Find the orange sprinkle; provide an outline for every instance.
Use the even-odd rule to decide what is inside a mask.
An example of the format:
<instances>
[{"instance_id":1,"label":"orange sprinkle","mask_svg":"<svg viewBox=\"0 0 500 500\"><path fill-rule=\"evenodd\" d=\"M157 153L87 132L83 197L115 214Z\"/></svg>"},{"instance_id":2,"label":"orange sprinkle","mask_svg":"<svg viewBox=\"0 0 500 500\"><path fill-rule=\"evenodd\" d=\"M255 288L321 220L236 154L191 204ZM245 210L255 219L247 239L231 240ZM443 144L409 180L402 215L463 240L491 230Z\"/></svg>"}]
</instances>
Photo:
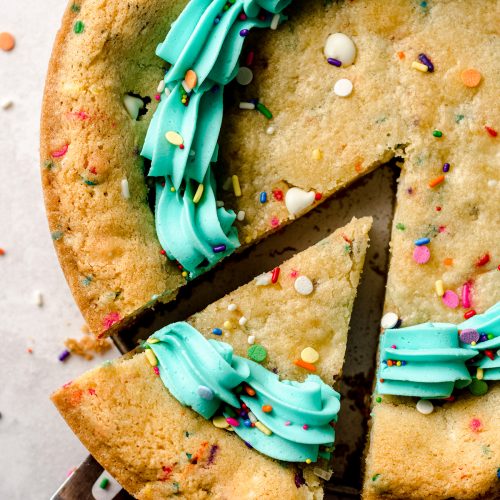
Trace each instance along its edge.
<instances>
[{"instance_id":1,"label":"orange sprinkle","mask_svg":"<svg viewBox=\"0 0 500 500\"><path fill-rule=\"evenodd\" d=\"M359 173L360 172L362 171L362 166L361 162L360 162L356 164L354 168L355 168L355 171Z\"/></svg>"},{"instance_id":2,"label":"orange sprinkle","mask_svg":"<svg viewBox=\"0 0 500 500\"><path fill-rule=\"evenodd\" d=\"M444 175L441 175L433 179L429 182L429 187L432 188L438 185L444 181L445 177Z\"/></svg>"},{"instance_id":3,"label":"orange sprinkle","mask_svg":"<svg viewBox=\"0 0 500 500\"><path fill-rule=\"evenodd\" d=\"M481 74L478 70L474 69L469 69L462 71L461 76L462 81L465 86L471 88L477 87L479 84L482 78Z\"/></svg>"},{"instance_id":4,"label":"orange sprinkle","mask_svg":"<svg viewBox=\"0 0 500 500\"><path fill-rule=\"evenodd\" d=\"M254 396L256 393L256 391L251 387L247 385L245 385L244 388L245 392L250 396Z\"/></svg>"},{"instance_id":5,"label":"orange sprinkle","mask_svg":"<svg viewBox=\"0 0 500 500\"><path fill-rule=\"evenodd\" d=\"M0 49L1 49L5 51L9 51L13 49L15 45L15 39L12 34L11 34L7 32L4 32L0 33Z\"/></svg>"},{"instance_id":6,"label":"orange sprinkle","mask_svg":"<svg viewBox=\"0 0 500 500\"><path fill-rule=\"evenodd\" d=\"M187 86L191 89L192 89L196 86L197 82L197 77L196 72L190 69L186 72L185 77L185 81Z\"/></svg>"},{"instance_id":7,"label":"orange sprinkle","mask_svg":"<svg viewBox=\"0 0 500 500\"><path fill-rule=\"evenodd\" d=\"M443 262L446 266L450 266L453 265L453 259L451 258L445 258Z\"/></svg>"},{"instance_id":8,"label":"orange sprinkle","mask_svg":"<svg viewBox=\"0 0 500 500\"><path fill-rule=\"evenodd\" d=\"M405 53L403 51L399 51L398 53L397 51L397 54L400 60L403 60L405 57Z\"/></svg>"},{"instance_id":9,"label":"orange sprinkle","mask_svg":"<svg viewBox=\"0 0 500 500\"><path fill-rule=\"evenodd\" d=\"M271 405L266 405L262 406L262 411L266 413L270 413L272 410L273 409Z\"/></svg>"},{"instance_id":10,"label":"orange sprinkle","mask_svg":"<svg viewBox=\"0 0 500 500\"><path fill-rule=\"evenodd\" d=\"M294 362L295 365L303 368L310 371L316 371L316 366L310 363L308 363L300 359L296 360Z\"/></svg>"},{"instance_id":11,"label":"orange sprinkle","mask_svg":"<svg viewBox=\"0 0 500 500\"><path fill-rule=\"evenodd\" d=\"M5 255L6 251L2 248L0 248L0 256L1 256Z\"/></svg>"}]
</instances>

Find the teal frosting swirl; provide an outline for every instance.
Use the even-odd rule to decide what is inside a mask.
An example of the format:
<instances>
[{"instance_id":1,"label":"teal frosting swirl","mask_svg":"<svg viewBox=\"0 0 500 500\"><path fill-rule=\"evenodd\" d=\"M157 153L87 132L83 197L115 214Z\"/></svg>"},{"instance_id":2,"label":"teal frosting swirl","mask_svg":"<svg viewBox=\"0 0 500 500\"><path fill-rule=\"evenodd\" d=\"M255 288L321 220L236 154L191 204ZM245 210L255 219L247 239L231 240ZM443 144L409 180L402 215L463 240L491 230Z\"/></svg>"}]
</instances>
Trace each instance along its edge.
<instances>
[{"instance_id":1,"label":"teal frosting swirl","mask_svg":"<svg viewBox=\"0 0 500 500\"><path fill-rule=\"evenodd\" d=\"M292 0L237 0L227 9L227 0L191 0L171 28L165 40L157 47L156 54L171 65L164 78L168 92L162 93L160 102L149 126L141 154L152 161L149 176L159 178L156 189L155 219L158 237L169 258L178 261L193 279L240 246L234 225L235 213L216 206L216 186L210 164L217 161L219 136L223 112L223 87L236 76L239 66L238 61L245 37L241 35L242 30L249 30L254 27L268 27L273 17L268 13L279 14ZM192 90L184 90L183 81L188 70L194 71L198 80ZM183 141L183 149L166 141L165 134L170 131L180 134ZM196 204L192 201L199 184L203 184L203 195ZM187 96L187 104L182 103L183 96Z\"/></svg>"},{"instance_id":2,"label":"teal frosting swirl","mask_svg":"<svg viewBox=\"0 0 500 500\"><path fill-rule=\"evenodd\" d=\"M465 362L475 356L476 352L459 347L458 326L444 323L425 323L419 325L398 329L388 329L382 334L380 342L380 363L378 373L377 392L381 394L387 394L428 398L444 398L450 396L457 382L462 386L470 384L471 378Z\"/></svg>"},{"instance_id":3,"label":"teal frosting swirl","mask_svg":"<svg viewBox=\"0 0 500 500\"><path fill-rule=\"evenodd\" d=\"M222 401L233 406L238 406L238 400L232 390L249 376L249 368L240 358L234 357L232 347L224 343L205 339L196 329L184 322L179 322L167 326L154 334L150 339L156 339L160 342L148 344L155 354L159 362L159 374L165 386L169 389L173 396L183 404L192 408L206 418L212 417L218 409ZM199 396L200 387L202 392L206 397Z\"/></svg>"},{"instance_id":4,"label":"teal frosting swirl","mask_svg":"<svg viewBox=\"0 0 500 500\"><path fill-rule=\"evenodd\" d=\"M247 382L256 392L255 396L242 395L241 399L260 422L264 424L273 434L267 435L256 427L239 426L234 428L235 432L255 449L271 457L281 460L300 462L308 460L317 461L319 445L333 445L335 434L331 422L336 420L340 405L340 395L317 376L311 375L302 383L284 380L280 381L278 376L254 362L246 360L251 370ZM263 407L269 405L273 409L269 412L264 412ZM245 419L240 419L241 425Z\"/></svg>"},{"instance_id":5,"label":"teal frosting swirl","mask_svg":"<svg viewBox=\"0 0 500 500\"><path fill-rule=\"evenodd\" d=\"M190 407L207 419L212 417L219 411L224 411L225 416L238 422L234 424L234 431L250 445L264 454L283 461L316 461L319 454L325 457L325 452L319 450L320 445L330 446L336 437L330 423L336 420L340 405L340 395L316 376L311 375L302 383L290 381L280 381L277 375L254 362L234 355L232 347L225 343L206 338L193 327L183 321L169 325L156 333L148 340L147 348L152 349L158 361L159 374L163 383L178 401ZM247 411L251 411L254 419L264 425L268 433L261 432L259 425L251 426ZM250 396L242 391L242 382L254 389L256 395ZM250 409L245 412L239 398ZM264 412L263 406L270 406L272 411Z\"/></svg>"},{"instance_id":6,"label":"teal frosting swirl","mask_svg":"<svg viewBox=\"0 0 500 500\"><path fill-rule=\"evenodd\" d=\"M500 355L498 354L500 347L500 302L490 308L482 314L478 314L459 324L458 328L460 331L468 329L474 330L480 335L480 340L473 346L464 343L464 347L478 351L480 355L471 365L484 370L483 380L500 380Z\"/></svg>"}]
</instances>

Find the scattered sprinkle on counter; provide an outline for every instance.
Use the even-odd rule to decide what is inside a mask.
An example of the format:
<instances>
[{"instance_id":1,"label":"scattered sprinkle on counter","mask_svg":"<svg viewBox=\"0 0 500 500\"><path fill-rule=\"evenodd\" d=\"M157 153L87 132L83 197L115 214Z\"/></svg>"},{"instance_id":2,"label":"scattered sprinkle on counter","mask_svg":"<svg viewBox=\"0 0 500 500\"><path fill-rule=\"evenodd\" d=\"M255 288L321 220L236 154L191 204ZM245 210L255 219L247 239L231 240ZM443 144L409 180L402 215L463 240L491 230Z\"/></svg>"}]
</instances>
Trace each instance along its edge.
<instances>
[{"instance_id":1,"label":"scattered sprinkle on counter","mask_svg":"<svg viewBox=\"0 0 500 500\"><path fill-rule=\"evenodd\" d=\"M6 32L2 32L1 34L0 32L0 49L7 52L7 51L11 51L15 46L15 40L14 36L10 33Z\"/></svg>"}]
</instances>

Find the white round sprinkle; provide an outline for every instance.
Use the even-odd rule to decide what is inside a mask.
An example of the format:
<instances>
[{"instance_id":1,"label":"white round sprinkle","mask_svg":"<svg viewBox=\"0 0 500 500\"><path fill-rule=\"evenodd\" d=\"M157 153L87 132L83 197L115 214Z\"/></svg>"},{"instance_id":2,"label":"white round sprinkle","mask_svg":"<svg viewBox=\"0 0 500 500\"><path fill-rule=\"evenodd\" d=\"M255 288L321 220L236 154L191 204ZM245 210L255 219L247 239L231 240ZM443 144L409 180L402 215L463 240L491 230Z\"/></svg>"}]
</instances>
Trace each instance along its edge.
<instances>
[{"instance_id":1,"label":"white round sprinkle","mask_svg":"<svg viewBox=\"0 0 500 500\"><path fill-rule=\"evenodd\" d=\"M255 104L248 102L240 102L239 104L239 108L243 110L254 110L255 108Z\"/></svg>"},{"instance_id":2,"label":"white round sprinkle","mask_svg":"<svg viewBox=\"0 0 500 500\"><path fill-rule=\"evenodd\" d=\"M295 280L294 287L295 289L299 294L304 295L308 295L312 293L313 291L313 284L311 280L306 276L300 276Z\"/></svg>"},{"instance_id":3,"label":"white round sprinkle","mask_svg":"<svg viewBox=\"0 0 500 500\"><path fill-rule=\"evenodd\" d=\"M128 180L126 179L122 179L121 184L121 190L123 198L128 199L130 198L130 194Z\"/></svg>"},{"instance_id":4,"label":"white round sprinkle","mask_svg":"<svg viewBox=\"0 0 500 500\"><path fill-rule=\"evenodd\" d=\"M269 126L266 130L266 133L269 135L273 135L275 132L275 128L273 126Z\"/></svg>"},{"instance_id":5,"label":"white round sprinkle","mask_svg":"<svg viewBox=\"0 0 500 500\"><path fill-rule=\"evenodd\" d=\"M167 86L164 90L164 92L167 97L170 96L171 92L171 91Z\"/></svg>"},{"instance_id":6,"label":"white round sprinkle","mask_svg":"<svg viewBox=\"0 0 500 500\"><path fill-rule=\"evenodd\" d=\"M218 200L216 202L216 207L219 208L224 207L224 201Z\"/></svg>"},{"instance_id":7,"label":"white round sprinkle","mask_svg":"<svg viewBox=\"0 0 500 500\"><path fill-rule=\"evenodd\" d=\"M197 391L199 396L203 399L208 400L212 400L214 395L212 390L208 387L201 385L200 384Z\"/></svg>"},{"instance_id":8,"label":"white round sprinkle","mask_svg":"<svg viewBox=\"0 0 500 500\"><path fill-rule=\"evenodd\" d=\"M236 78L237 83L244 86L250 84L253 79L253 73L251 69L245 66L243 66L239 68Z\"/></svg>"},{"instance_id":9,"label":"white round sprinkle","mask_svg":"<svg viewBox=\"0 0 500 500\"><path fill-rule=\"evenodd\" d=\"M242 316L239 320L239 324L240 326L244 326L247 322L248 321L246 317Z\"/></svg>"},{"instance_id":10,"label":"white round sprinkle","mask_svg":"<svg viewBox=\"0 0 500 500\"><path fill-rule=\"evenodd\" d=\"M343 78L338 80L335 84L333 89L335 94L340 97L345 97L349 96L352 92L353 88L353 84L352 83L349 79Z\"/></svg>"},{"instance_id":11,"label":"white round sprinkle","mask_svg":"<svg viewBox=\"0 0 500 500\"><path fill-rule=\"evenodd\" d=\"M399 319L397 314L393 312L388 312L382 317L381 322L381 326L385 331L385 329L389 329L395 327L397 324Z\"/></svg>"},{"instance_id":12,"label":"white round sprinkle","mask_svg":"<svg viewBox=\"0 0 500 500\"><path fill-rule=\"evenodd\" d=\"M165 89L165 81L163 80L161 80L158 85L157 88L157 92L160 93L164 91Z\"/></svg>"},{"instance_id":13,"label":"white round sprinkle","mask_svg":"<svg viewBox=\"0 0 500 500\"><path fill-rule=\"evenodd\" d=\"M237 305L233 303L232 303L230 304L229 304L227 308L229 312L230 311L235 311L237 309Z\"/></svg>"},{"instance_id":14,"label":"white round sprinkle","mask_svg":"<svg viewBox=\"0 0 500 500\"><path fill-rule=\"evenodd\" d=\"M138 119L139 111L143 108L144 104L143 101L139 98L126 94L123 98L123 102L126 109L131 118L134 120Z\"/></svg>"},{"instance_id":15,"label":"white round sprinkle","mask_svg":"<svg viewBox=\"0 0 500 500\"><path fill-rule=\"evenodd\" d=\"M180 146L184 142L182 137L178 132L174 131L167 131L165 135L166 140L171 144L175 146Z\"/></svg>"},{"instance_id":16,"label":"white round sprinkle","mask_svg":"<svg viewBox=\"0 0 500 500\"><path fill-rule=\"evenodd\" d=\"M272 19L270 26L271 31L272 30L276 30L279 24L280 18L280 14L275 14Z\"/></svg>"},{"instance_id":17,"label":"white round sprinkle","mask_svg":"<svg viewBox=\"0 0 500 500\"><path fill-rule=\"evenodd\" d=\"M248 337L248 344L253 345L255 342L255 337L256 336L252 335Z\"/></svg>"},{"instance_id":18,"label":"white round sprinkle","mask_svg":"<svg viewBox=\"0 0 500 500\"><path fill-rule=\"evenodd\" d=\"M287 192L285 196L285 204L290 214L295 215L301 212L314 203L315 195L314 191L307 192L301 189L296 187L291 187Z\"/></svg>"},{"instance_id":19,"label":"white round sprinkle","mask_svg":"<svg viewBox=\"0 0 500 500\"><path fill-rule=\"evenodd\" d=\"M241 210L237 213L237 218L239 221L243 221L245 217L245 211Z\"/></svg>"},{"instance_id":20,"label":"white round sprinkle","mask_svg":"<svg viewBox=\"0 0 500 500\"><path fill-rule=\"evenodd\" d=\"M427 415L433 412L434 408L434 407L431 401L423 399L421 399L417 402L416 406L416 410L425 415Z\"/></svg>"},{"instance_id":21,"label":"white round sprinkle","mask_svg":"<svg viewBox=\"0 0 500 500\"><path fill-rule=\"evenodd\" d=\"M326 41L324 49L324 54L327 59L330 58L335 59L341 62L343 67L349 66L354 62L356 54L356 47L351 38L342 33L336 33L329 36Z\"/></svg>"}]
</instances>

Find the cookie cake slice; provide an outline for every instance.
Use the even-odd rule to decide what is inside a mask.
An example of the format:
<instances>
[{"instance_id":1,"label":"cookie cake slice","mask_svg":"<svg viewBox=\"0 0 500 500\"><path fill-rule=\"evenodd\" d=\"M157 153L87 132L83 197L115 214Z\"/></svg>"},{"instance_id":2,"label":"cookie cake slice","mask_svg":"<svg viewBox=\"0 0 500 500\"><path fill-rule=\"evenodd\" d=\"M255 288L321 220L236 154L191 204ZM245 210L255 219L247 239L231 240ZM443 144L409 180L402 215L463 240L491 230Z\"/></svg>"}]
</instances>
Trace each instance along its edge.
<instances>
[{"instance_id":1,"label":"cookie cake slice","mask_svg":"<svg viewBox=\"0 0 500 500\"><path fill-rule=\"evenodd\" d=\"M154 334L145 344L145 352L131 354L87 373L56 391L52 398L63 417L90 452L132 495L140 499L180 496L184 498L301 498L322 498L322 480L330 476L328 464L334 433L323 414L327 411L329 420L334 420L339 407L338 396L329 386L340 377L346 345L348 326L367 247L371 218L362 218L351 222L314 246L290 259L273 272L264 274L191 317L184 323L175 323ZM218 410L219 401L230 402L236 396L244 403L236 415L224 403Z\"/></svg>"}]
</instances>

